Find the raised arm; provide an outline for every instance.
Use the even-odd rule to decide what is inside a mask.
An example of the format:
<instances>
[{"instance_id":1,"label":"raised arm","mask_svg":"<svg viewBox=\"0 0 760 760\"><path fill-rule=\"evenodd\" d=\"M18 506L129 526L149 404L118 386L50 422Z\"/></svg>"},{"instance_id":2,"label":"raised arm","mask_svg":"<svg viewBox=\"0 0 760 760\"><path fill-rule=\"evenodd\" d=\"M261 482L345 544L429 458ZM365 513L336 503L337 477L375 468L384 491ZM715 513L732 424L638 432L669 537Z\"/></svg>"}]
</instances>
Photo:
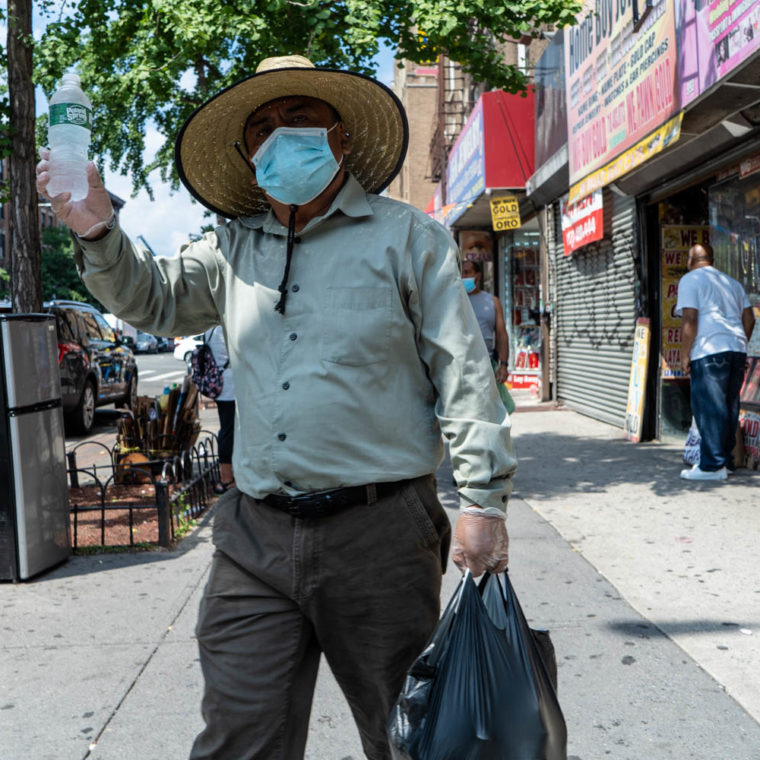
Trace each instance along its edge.
<instances>
[{"instance_id":1,"label":"raised arm","mask_svg":"<svg viewBox=\"0 0 760 760\"><path fill-rule=\"evenodd\" d=\"M165 335L196 334L219 322L221 304L224 292L223 259L219 252L216 236L211 232L198 242L187 246L176 258L155 258L135 246L118 226L109 196L94 165L90 163L87 168L89 192L85 199L72 203L68 192L49 199L56 216L74 233L74 261L86 286L110 311L139 329ZM42 149L42 159L37 166L37 190L46 197L48 180L48 151Z\"/></svg>"}]
</instances>

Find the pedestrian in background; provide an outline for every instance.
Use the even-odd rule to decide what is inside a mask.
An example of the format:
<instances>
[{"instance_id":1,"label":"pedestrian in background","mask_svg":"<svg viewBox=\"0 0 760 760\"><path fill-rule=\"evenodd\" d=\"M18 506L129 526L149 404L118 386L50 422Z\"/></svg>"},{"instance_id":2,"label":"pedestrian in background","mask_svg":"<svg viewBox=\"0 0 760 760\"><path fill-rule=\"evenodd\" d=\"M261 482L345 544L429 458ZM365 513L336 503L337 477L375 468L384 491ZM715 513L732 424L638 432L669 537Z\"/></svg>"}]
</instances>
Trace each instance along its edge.
<instances>
[{"instance_id":1,"label":"pedestrian in background","mask_svg":"<svg viewBox=\"0 0 760 760\"><path fill-rule=\"evenodd\" d=\"M497 297L482 289L483 269L481 262L467 259L462 263L462 279L487 349L490 355L500 397L509 415L515 411L515 404L506 385L508 377L509 339L501 306Z\"/></svg>"},{"instance_id":2,"label":"pedestrian in background","mask_svg":"<svg viewBox=\"0 0 760 760\"><path fill-rule=\"evenodd\" d=\"M218 436L218 453L220 473L220 481L214 486L215 493L222 494L234 485L234 478L232 462L233 449L234 445L235 404L234 380L223 331L220 326L216 326L204 332L204 342L209 346L217 366L223 369L222 380L223 378L222 393L215 398L220 425Z\"/></svg>"},{"instance_id":3,"label":"pedestrian in background","mask_svg":"<svg viewBox=\"0 0 760 760\"><path fill-rule=\"evenodd\" d=\"M368 759L391 760L385 724L409 666L423 648L439 619L441 575L449 553L450 523L438 499L434 475L448 442L459 487L460 513L454 534L453 561L476 576L508 566L506 507L516 463L511 451L509 419L500 400L484 344L471 338L479 329L459 278L456 247L447 230L419 210L379 194L400 170L408 142L407 119L392 90L363 74L316 68L301 55L262 60L255 74L219 92L190 116L177 138L178 173L195 198L230 220L182 249L177 258L153 257L136 248L119 227L108 195L93 164L88 167L90 193L83 201L71 202L66 193L51 199L54 211L75 233L74 259L89 289L113 312L135 325L163 334L197 334L218 323L224 327L235 383L237 409L233 460L236 485L215 504L214 557L200 609L197 635L205 688L202 711L207 726L193 745L191 760L243 760L303 757L320 654L325 656L350 705ZM49 176L46 151L38 167L38 190L44 194Z\"/></svg>"},{"instance_id":4,"label":"pedestrian in background","mask_svg":"<svg viewBox=\"0 0 760 760\"><path fill-rule=\"evenodd\" d=\"M681 471L681 478L689 480L724 480L735 468L733 454L739 415L740 393L745 371L747 344L756 321L743 285L713 266L713 252L710 246L695 245L689 250L687 263L688 273L679 281L676 315L682 317L681 363L684 374L691 377L690 397L692 409L701 438L699 463Z\"/></svg>"}]
</instances>

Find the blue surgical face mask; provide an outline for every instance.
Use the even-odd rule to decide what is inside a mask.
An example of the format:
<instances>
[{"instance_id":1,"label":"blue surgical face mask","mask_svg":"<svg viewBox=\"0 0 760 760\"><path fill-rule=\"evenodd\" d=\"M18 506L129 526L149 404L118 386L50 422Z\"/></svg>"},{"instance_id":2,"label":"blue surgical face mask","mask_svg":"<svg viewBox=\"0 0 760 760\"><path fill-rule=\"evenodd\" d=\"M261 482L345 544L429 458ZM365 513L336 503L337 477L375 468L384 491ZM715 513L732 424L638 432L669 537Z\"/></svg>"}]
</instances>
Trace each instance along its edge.
<instances>
[{"instance_id":1,"label":"blue surgical face mask","mask_svg":"<svg viewBox=\"0 0 760 760\"><path fill-rule=\"evenodd\" d=\"M470 293L474 291L476 286L475 277L465 277L461 279L467 293Z\"/></svg>"},{"instance_id":2,"label":"blue surgical face mask","mask_svg":"<svg viewBox=\"0 0 760 760\"><path fill-rule=\"evenodd\" d=\"M328 142L327 133L336 127L338 122L329 129L323 128L302 128L280 127L274 130L251 158L256 170L257 184L269 195L284 204L304 205L320 195L335 177L341 165L336 161Z\"/></svg>"}]
</instances>

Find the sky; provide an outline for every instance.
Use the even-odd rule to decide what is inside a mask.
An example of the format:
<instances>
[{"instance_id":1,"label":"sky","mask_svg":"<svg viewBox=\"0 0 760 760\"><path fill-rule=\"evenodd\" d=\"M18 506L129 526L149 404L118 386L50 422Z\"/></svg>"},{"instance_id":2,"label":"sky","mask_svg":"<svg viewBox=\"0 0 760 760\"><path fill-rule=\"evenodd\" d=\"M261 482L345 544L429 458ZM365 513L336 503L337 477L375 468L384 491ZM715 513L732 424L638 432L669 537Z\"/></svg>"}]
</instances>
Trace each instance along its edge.
<instances>
[{"instance_id":1,"label":"sky","mask_svg":"<svg viewBox=\"0 0 760 760\"><path fill-rule=\"evenodd\" d=\"M200 234L201 227L215 222L215 217L204 217L204 207L192 200L188 192L181 186L178 191L170 191L169 186L161 182L158 170L149 177L154 196L153 202L143 189L132 199L132 183L130 178L107 170L104 179L107 189L125 201L120 217L120 224L134 242L140 234L157 255L171 256L176 254L180 246L188 241L190 235ZM390 49L383 48L377 58L377 79L390 87L393 81L393 57ZM156 129L147 131L145 143L146 163L161 145L163 138ZM47 100L39 87L37 93L37 113L47 112ZM45 20L35 14L34 22L34 37L39 38ZM5 43L8 29L0 23L0 39Z\"/></svg>"}]
</instances>

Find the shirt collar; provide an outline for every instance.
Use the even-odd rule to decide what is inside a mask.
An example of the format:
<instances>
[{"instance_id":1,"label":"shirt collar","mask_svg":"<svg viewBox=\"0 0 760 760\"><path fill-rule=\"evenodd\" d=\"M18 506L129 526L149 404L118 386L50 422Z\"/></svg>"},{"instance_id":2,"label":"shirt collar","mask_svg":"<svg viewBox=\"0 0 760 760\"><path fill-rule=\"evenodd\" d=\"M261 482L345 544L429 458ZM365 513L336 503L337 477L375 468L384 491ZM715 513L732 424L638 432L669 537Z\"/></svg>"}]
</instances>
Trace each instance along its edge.
<instances>
[{"instance_id":1,"label":"shirt collar","mask_svg":"<svg viewBox=\"0 0 760 760\"><path fill-rule=\"evenodd\" d=\"M346 216L356 218L373 215L373 210L368 200L367 194L356 179L348 172L346 180L327 211L324 215L316 217L309 222L299 234L309 231L340 210ZM253 229L261 229L267 233L287 236L287 228L280 223L271 209L267 212L250 217L240 217L239 221L246 227Z\"/></svg>"}]
</instances>

